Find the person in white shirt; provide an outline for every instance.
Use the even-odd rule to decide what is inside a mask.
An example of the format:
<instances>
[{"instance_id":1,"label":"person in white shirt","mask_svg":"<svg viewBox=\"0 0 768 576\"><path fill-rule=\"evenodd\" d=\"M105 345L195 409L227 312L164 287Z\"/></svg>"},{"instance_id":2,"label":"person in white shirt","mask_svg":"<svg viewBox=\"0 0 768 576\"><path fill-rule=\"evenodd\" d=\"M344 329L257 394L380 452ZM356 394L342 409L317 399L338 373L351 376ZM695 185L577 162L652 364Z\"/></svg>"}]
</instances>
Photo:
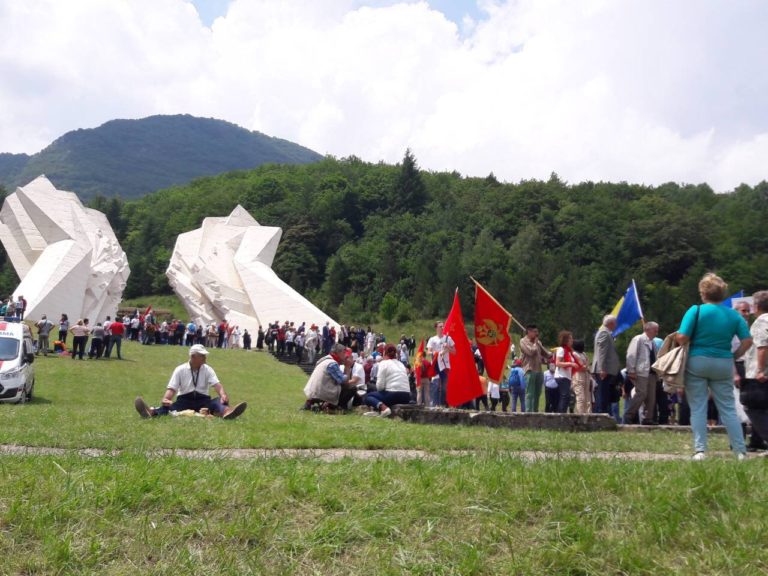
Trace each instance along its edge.
<instances>
[{"instance_id":1,"label":"person in white shirt","mask_svg":"<svg viewBox=\"0 0 768 576\"><path fill-rule=\"evenodd\" d=\"M436 334L429 339L427 345L427 352L433 355L433 365L438 375L432 381L430 388L430 406L445 406L448 374L450 369L450 354L456 354L455 343L451 337L443 334L444 326L444 322L438 322L435 324Z\"/></svg>"},{"instance_id":2,"label":"person in white shirt","mask_svg":"<svg viewBox=\"0 0 768 576\"><path fill-rule=\"evenodd\" d=\"M411 399L411 394L407 371L404 364L397 359L398 352L395 346L390 344L385 349L385 359L380 362L376 382L376 391L366 395L364 400L365 404L372 407L374 411L365 414L370 416L379 415L385 418L391 414L391 406L395 404L409 404Z\"/></svg>"},{"instance_id":3,"label":"person in white shirt","mask_svg":"<svg viewBox=\"0 0 768 576\"><path fill-rule=\"evenodd\" d=\"M626 366L627 374L634 386L635 393L628 407L624 413L624 424L635 424L639 419L639 412L642 406L644 410L644 416L642 424L653 424L656 401L656 374L651 368L656 359L657 353L654 340L659 330L658 324L654 322L646 322L644 326L644 332L632 338L628 347L626 357Z\"/></svg>"},{"instance_id":4,"label":"person in white shirt","mask_svg":"<svg viewBox=\"0 0 768 576\"><path fill-rule=\"evenodd\" d=\"M366 395L367 389L365 378L365 371L362 359L359 355L353 352L352 356L354 363L352 367L350 382L351 385L355 385L357 389L356 394L357 398L353 403L359 406L362 402L361 398Z\"/></svg>"},{"instance_id":5,"label":"person in white shirt","mask_svg":"<svg viewBox=\"0 0 768 576\"><path fill-rule=\"evenodd\" d=\"M147 418L166 415L173 411L178 412L191 409L198 413L205 408L211 414L228 419L235 419L244 412L247 407L247 402L242 402L233 407L229 407L229 399L214 370L206 362L208 351L201 344L195 344L189 348L189 361L177 367L172 374L160 407L149 407L140 395L135 399L134 406L142 418ZM211 388L217 392L218 398L211 398L210 393Z\"/></svg>"},{"instance_id":6,"label":"person in white shirt","mask_svg":"<svg viewBox=\"0 0 768 576\"><path fill-rule=\"evenodd\" d=\"M555 358L555 380L558 385L558 398L556 411L559 413L567 413L570 401L571 386L574 372L587 369L579 361L578 357L574 353L572 349L573 341L573 337L571 331L560 331L558 338L559 347L556 349Z\"/></svg>"},{"instance_id":7,"label":"person in white shirt","mask_svg":"<svg viewBox=\"0 0 768 576\"><path fill-rule=\"evenodd\" d=\"M554 364L549 364L548 371L543 374L543 381L545 393L545 412L551 413L556 412L559 398L558 384L555 378L555 368Z\"/></svg>"},{"instance_id":8,"label":"person in white shirt","mask_svg":"<svg viewBox=\"0 0 768 576\"><path fill-rule=\"evenodd\" d=\"M318 334L315 326L313 323L307 333L304 345L307 352L307 360L309 364L314 365L317 350L318 338Z\"/></svg>"},{"instance_id":9,"label":"person in white shirt","mask_svg":"<svg viewBox=\"0 0 768 576\"><path fill-rule=\"evenodd\" d=\"M753 434L747 447L747 451L767 450L768 446L765 441L768 436L768 408L765 391L768 381L768 291L760 291L753 294L753 300L757 317L751 327L750 332L753 339L753 345L749 348L744 356L745 377L741 380L741 400L751 421Z\"/></svg>"}]
</instances>

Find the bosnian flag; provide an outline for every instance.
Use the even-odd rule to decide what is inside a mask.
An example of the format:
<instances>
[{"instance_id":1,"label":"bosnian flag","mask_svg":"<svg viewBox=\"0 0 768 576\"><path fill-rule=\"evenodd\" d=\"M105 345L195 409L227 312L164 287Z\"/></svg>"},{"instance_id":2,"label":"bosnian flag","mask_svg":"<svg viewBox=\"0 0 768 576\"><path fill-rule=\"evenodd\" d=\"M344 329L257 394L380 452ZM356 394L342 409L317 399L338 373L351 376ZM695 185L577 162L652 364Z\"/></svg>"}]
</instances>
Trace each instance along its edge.
<instances>
[{"instance_id":1,"label":"bosnian flag","mask_svg":"<svg viewBox=\"0 0 768 576\"><path fill-rule=\"evenodd\" d=\"M614 338L619 334L632 327L634 324L643 319L643 314L640 303L638 293L634 279L633 278L625 293L615 306L611 314L617 318L617 323L616 328L612 334Z\"/></svg>"}]
</instances>

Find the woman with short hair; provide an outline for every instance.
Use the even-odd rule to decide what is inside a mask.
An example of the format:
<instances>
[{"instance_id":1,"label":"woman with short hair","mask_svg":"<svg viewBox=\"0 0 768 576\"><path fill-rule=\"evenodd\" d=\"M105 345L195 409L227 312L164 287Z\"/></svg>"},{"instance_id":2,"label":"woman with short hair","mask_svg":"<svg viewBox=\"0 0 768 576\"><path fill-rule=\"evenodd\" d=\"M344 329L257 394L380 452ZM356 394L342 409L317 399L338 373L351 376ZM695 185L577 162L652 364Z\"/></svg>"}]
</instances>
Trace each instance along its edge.
<instances>
[{"instance_id":1,"label":"woman with short hair","mask_svg":"<svg viewBox=\"0 0 768 576\"><path fill-rule=\"evenodd\" d=\"M373 412L366 413L367 415L388 417L391 413L389 406L396 404L410 404L411 396L410 383L405 365L397 357L398 353L396 347L390 344L385 347L385 359L379 364L376 382L376 391L368 393L365 397L365 404L374 408Z\"/></svg>"},{"instance_id":2,"label":"woman with short hair","mask_svg":"<svg viewBox=\"0 0 768 576\"><path fill-rule=\"evenodd\" d=\"M693 306L685 313L676 337L678 344L690 343L685 375L685 393L691 410L691 423L694 445L694 460L704 460L707 448L707 404L710 391L722 421L728 433L731 448L740 460L747 454L742 430L735 408L733 368L733 359L741 356L753 344L749 329L743 318L734 309L720 305L727 295L728 286L721 277L709 272L699 281L699 291L703 304ZM734 335L741 341L735 353L730 350Z\"/></svg>"}]
</instances>

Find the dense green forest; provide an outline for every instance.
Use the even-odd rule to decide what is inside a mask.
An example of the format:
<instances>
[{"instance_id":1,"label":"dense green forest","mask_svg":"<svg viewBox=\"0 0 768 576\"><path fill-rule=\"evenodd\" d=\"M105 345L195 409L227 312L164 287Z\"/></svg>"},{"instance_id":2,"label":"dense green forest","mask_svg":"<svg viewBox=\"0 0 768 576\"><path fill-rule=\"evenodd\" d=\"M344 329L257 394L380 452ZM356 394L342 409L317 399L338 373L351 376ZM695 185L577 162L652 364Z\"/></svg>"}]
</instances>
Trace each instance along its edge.
<instances>
[{"instance_id":1,"label":"dense green forest","mask_svg":"<svg viewBox=\"0 0 768 576\"><path fill-rule=\"evenodd\" d=\"M768 183L740 187L729 194L715 194L708 186L667 184L656 187L618 183L565 183L554 174L546 181L533 180L501 184L495 177L467 178L458 174L421 171L409 151L399 165L370 164L353 157L341 160L330 158L307 165L266 165L257 169L198 179L186 186L166 189L132 202L97 197L91 204L108 215L132 265L127 296L169 291L164 273L177 235L199 226L204 217L227 215L239 202L262 224L283 227L283 236L273 267L280 276L341 321L356 323L389 316L399 319L445 316L458 286L466 318L471 318L473 291L470 275L485 285L522 323L537 322L550 340L560 328L572 329L578 337L590 338L604 313L609 312L632 278L636 280L646 318L660 321L663 331L674 329L686 307L696 301L698 279L707 269L721 273L733 289L750 292L768 286L768 242L758 229L768 214Z\"/></svg>"},{"instance_id":2,"label":"dense green forest","mask_svg":"<svg viewBox=\"0 0 768 576\"><path fill-rule=\"evenodd\" d=\"M188 115L162 115L136 120L113 120L93 129L82 129L69 132L33 156L0 154L0 183L12 190L17 186L25 185L43 173L60 189L76 192L81 199L88 200L98 195L134 199L159 189L179 184L185 184L197 177L240 169L251 169L266 163L305 163L318 161L323 157L311 150L289 141L250 131L229 122L207 118L198 118Z\"/></svg>"}]
</instances>

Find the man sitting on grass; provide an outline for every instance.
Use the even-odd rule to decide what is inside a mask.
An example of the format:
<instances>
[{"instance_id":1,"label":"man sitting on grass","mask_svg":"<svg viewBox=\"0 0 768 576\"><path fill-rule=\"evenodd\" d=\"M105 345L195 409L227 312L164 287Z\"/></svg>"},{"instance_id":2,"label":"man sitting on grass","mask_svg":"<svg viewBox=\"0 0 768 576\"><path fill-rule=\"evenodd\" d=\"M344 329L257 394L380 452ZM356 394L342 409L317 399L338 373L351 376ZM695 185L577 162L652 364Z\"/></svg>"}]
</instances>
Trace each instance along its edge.
<instances>
[{"instance_id":1,"label":"man sitting on grass","mask_svg":"<svg viewBox=\"0 0 768 576\"><path fill-rule=\"evenodd\" d=\"M228 396L224 390L214 370L205 363L208 352L200 343L189 347L189 362L178 366L172 374L160 407L149 407L141 397L137 397L134 404L137 411L144 418L166 415L173 411L179 412L190 409L197 412L206 407L211 414L228 419L235 419L244 412L247 406L247 402L242 402L230 408ZM212 399L210 395L211 387L217 392L218 398ZM178 392L178 396L174 403L174 397Z\"/></svg>"},{"instance_id":2,"label":"man sitting on grass","mask_svg":"<svg viewBox=\"0 0 768 576\"><path fill-rule=\"evenodd\" d=\"M345 410L358 389L354 383L350 383L351 369L354 361L343 344L332 344L329 354L318 361L304 389L307 399L302 409L310 410L317 404L324 412L331 412L337 409Z\"/></svg>"}]
</instances>

